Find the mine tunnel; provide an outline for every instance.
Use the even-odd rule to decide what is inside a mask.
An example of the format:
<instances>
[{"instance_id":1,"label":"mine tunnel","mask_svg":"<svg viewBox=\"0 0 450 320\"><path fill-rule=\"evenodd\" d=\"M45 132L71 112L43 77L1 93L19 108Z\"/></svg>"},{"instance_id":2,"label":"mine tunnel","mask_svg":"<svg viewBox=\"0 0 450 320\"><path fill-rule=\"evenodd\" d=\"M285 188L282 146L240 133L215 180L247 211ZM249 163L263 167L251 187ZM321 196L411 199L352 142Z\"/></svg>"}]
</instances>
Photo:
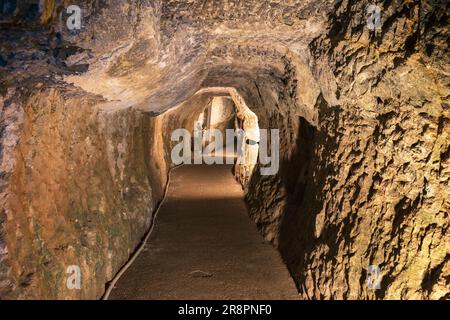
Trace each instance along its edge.
<instances>
[{"instance_id":1,"label":"mine tunnel","mask_svg":"<svg viewBox=\"0 0 450 320\"><path fill-rule=\"evenodd\" d=\"M449 215L449 73L447 1L353 1L291 0L281 1L149 0L111 1L0 0L0 299L148 299L181 300L211 299L304 300L329 299L449 299L450 254Z\"/></svg>"}]
</instances>

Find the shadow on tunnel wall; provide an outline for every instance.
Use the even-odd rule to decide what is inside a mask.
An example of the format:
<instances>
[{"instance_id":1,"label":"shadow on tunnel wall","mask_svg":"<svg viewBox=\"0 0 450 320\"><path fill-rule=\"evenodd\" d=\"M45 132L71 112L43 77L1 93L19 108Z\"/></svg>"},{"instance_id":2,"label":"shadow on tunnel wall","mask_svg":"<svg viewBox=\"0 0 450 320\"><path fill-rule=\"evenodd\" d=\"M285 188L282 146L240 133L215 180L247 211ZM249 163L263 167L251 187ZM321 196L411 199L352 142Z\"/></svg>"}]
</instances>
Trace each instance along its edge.
<instances>
[{"instance_id":1,"label":"shadow on tunnel wall","mask_svg":"<svg viewBox=\"0 0 450 320\"><path fill-rule=\"evenodd\" d=\"M284 190L284 199L279 200L278 205L266 206L262 203L256 204L271 210L282 207L281 217L279 221L274 243L277 247L293 278L299 291L303 290L309 263L308 256L319 243L327 243L330 248L329 259L337 250L336 235L338 230L334 230L332 225L324 228L319 237L316 236L316 218L323 209L326 186L334 184L338 181L329 181L333 175L335 169L331 161L326 161L337 149L335 138L328 134L332 132L337 133L339 112L338 108L329 107L321 95L318 100L319 118L319 123L326 124L325 128L317 129L302 117L298 118L298 132L294 150L291 155L281 159L279 174L275 177L267 179L275 179L279 181L278 190ZM265 178L260 176L258 169L249 182L247 188L253 192L259 193L260 201L264 202L266 196L260 187ZM255 199L249 201L250 213L255 203ZM265 229L264 222L257 223L259 230ZM272 215L272 212L266 212L265 215Z\"/></svg>"},{"instance_id":2,"label":"shadow on tunnel wall","mask_svg":"<svg viewBox=\"0 0 450 320\"><path fill-rule=\"evenodd\" d=\"M297 151L289 162L282 166L286 169L283 179L288 193L285 210L279 229L279 239L278 248L289 270L295 281L299 291L303 291L307 273L310 262L308 258L313 249L321 243L326 243L330 249L326 260L331 260L338 249L337 236L338 230L331 225L325 226L321 232L317 232L318 224L322 223L318 217L322 210L326 210L324 206L327 183L333 185L338 181L328 181L333 175L335 169L331 161L327 161L332 154L336 151L338 147L333 137L328 134L333 131L333 136L337 133L339 112L337 108L330 108L321 95L318 100L319 112L319 124L326 124L326 128L317 130L303 119L301 119L297 143Z\"/></svg>"}]
</instances>

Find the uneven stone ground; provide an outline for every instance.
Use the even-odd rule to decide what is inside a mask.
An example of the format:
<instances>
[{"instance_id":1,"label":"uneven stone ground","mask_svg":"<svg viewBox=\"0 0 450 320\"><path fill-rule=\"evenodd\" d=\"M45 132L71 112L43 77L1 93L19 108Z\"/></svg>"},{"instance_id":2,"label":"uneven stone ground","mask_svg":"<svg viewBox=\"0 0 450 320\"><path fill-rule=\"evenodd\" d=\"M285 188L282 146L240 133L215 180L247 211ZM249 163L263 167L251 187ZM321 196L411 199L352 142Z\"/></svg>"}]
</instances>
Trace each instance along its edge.
<instances>
[{"instance_id":1,"label":"uneven stone ground","mask_svg":"<svg viewBox=\"0 0 450 320\"><path fill-rule=\"evenodd\" d=\"M167 197L158 214L155 227L143 251L119 280L109 299L297 299L298 295L294 283L276 250L260 236L253 222L249 219L241 187L234 179L231 170L231 166L223 165L208 166L204 165L191 165L177 168L173 171Z\"/></svg>"}]
</instances>

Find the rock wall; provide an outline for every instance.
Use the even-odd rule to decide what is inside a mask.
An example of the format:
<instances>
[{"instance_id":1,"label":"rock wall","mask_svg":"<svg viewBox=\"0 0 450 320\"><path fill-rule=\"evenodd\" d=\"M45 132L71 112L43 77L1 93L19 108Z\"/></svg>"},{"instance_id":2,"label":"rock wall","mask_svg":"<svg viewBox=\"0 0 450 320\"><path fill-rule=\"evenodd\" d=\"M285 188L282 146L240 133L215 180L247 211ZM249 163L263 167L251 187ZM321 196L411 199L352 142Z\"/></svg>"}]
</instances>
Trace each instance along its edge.
<instances>
[{"instance_id":1,"label":"rock wall","mask_svg":"<svg viewBox=\"0 0 450 320\"><path fill-rule=\"evenodd\" d=\"M162 135L155 133L161 131L164 121L161 117L153 118L132 109L113 111L102 111L102 99L88 94L78 89L46 84L45 88L20 91L20 88L10 88L1 101L0 167L1 171L0 254L0 296L4 299L86 299L101 298L106 284L128 259L150 226L153 211L162 197L167 171ZM74 265L81 268L81 290L69 290L66 284L71 275L67 268Z\"/></svg>"},{"instance_id":2,"label":"rock wall","mask_svg":"<svg viewBox=\"0 0 450 320\"><path fill-rule=\"evenodd\" d=\"M165 153L172 145L170 131L181 126L190 129L204 106L218 93L207 91L212 87L230 88L257 115L260 129L280 129L280 170L277 175L261 177L257 165L250 179L236 172L245 189L250 213L264 236L278 247L304 299L449 298L448 171L449 106L447 1L374 1L381 9L381 27L372 31L367 26L367 0L211 1L123 1L119 0L82 2L84 28L75 32L66 30L64 22L66 1L49 0L36 12L36 2L29 0L0 19L0 71L2 191L0 287L7 297L67 297L61 285L65 264L77 258L92 285L76 297L98 297L105 282L127 258L148 225L151 211L160 196L168 166ZM381 289L371 291L366 284L370 264L381 268ZM94 224L101 235L97 244L92 241ZM130 106L154 116L168 110L163 116L151 119ZM65 193L53 191L60 184ZM67 233L69 241L58 238ZM118 225L119 235L112 231Z\"/></svg>"},{"instance_id":3,"label":"rock wall","mask_svg":"<svg viewBox=\"0 0 450 320\"><path fill-rule=\"evenodd\" d=\"M311 59L310 66L321 92L314 105L318 113L317 125L291 117L293 124L283 136L281 149L286 151L279 175L275 177L259 177L256 171L248 188L247 195L252 214L264 234L277 245L297 284L302 297L306 299L449 299L450 256L448 183L449 125L448 55L442 56L447 50L448 30L444 28L447 4L394 1L380 4L383 15L381 31L370 32L366 26L365 9L368 1L337 1L333 15L329 15L330 26L326 35L316 38L310 45ZM379 290L371 290L366 283L369 278L367 270L370 265L379 266L382 276ZM284 147L289 132L297 137L297 142ZM296 74L300 87L302 74Z\"/></svg>"}]
</instances>

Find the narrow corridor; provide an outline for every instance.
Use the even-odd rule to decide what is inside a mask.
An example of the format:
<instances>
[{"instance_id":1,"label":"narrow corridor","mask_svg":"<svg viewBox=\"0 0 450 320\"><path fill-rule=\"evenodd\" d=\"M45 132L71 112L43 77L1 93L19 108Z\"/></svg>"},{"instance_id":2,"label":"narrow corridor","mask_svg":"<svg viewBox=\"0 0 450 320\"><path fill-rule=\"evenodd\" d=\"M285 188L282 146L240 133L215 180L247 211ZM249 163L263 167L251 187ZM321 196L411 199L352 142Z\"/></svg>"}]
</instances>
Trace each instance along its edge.
<instances>
[{"instance_id":1,"label":"narrow corridor","mask_svg":"<svg viewBox=\"0 0 450 320\"><path fill-rule=\"evenodd\" d=\"M157 216L154 229L144 249L127 271L120 278L111 294L110 299L296 299L298 295L294 284L277 251L261 237L248 215L241 186L234 179L231 166L223 165L186 165L173 170L167 196Z\"/></svg>"}]
</instances>

